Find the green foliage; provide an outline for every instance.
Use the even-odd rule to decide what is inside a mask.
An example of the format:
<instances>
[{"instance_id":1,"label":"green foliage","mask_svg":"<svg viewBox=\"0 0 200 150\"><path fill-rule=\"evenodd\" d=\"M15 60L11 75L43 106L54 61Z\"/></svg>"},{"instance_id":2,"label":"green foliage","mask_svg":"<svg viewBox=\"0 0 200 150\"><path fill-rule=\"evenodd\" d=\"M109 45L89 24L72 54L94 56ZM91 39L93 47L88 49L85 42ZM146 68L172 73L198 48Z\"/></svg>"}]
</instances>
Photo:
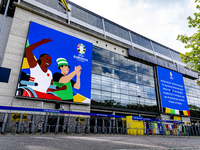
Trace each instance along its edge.
<instances>
[{"instance_id":1,"label":"green foliage","mask_svg":"<svg viewBox=\"0 0 200 150\"><path fill-rule=\"evenodd\" d=\"M199 71L200 71L200 12L197 12L195 14L194 12L194 17L193 19L190 15L187 19L188 19L188 27L191 28L197 28L197 32L195 33L191 36L183 35L179 35L177 36L177 40L181 41L182 43L186 44L185 48L189 48L193 49L189 52L184 53L186 54L180 54L181 61L189 65L186 66L194 70ZM195 0L195 3L197 3L197 5L196 7L198 11L200 10L200 0Z\"/></svg>"}]
</instances>

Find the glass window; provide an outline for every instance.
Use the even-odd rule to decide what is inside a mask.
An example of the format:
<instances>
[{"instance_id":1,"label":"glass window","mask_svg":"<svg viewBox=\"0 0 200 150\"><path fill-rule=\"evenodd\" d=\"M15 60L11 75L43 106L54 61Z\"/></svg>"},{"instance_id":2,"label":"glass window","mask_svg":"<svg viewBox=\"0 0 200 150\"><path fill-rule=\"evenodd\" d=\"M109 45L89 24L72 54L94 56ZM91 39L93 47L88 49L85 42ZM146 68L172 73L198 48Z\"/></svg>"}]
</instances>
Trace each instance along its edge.
<instances>
[{"instance_id":1,"label":"glass window","mask_svg":"<svg viewBox=\"0 0 200 150\"><path fill-rule=\"evenodd\" d=\"M105 103L106 100L109 101L111 100L111 97L103 96L101 96L103 102L104 101Z\"/></svg>"},{"instance_id":2,"label":"glass window","mask_svg":"<svg viewBox=\"0 0 200 150\"><path fill-rule=\"evenodd\" d=\"M106 91L102 91L102 96L105 96L110 97L111 95L111 93Z\"/></svg>"},{"instance_id":3,"label":"glass window","mask_svg":"<svg viewBox=\"0 0 200 150\"><path fill-rule=\"evenodd\" d=\"M133 87L129 86L129 91L132 91L130 92L135 91L136 92L137 91L137 87Z\"/></svg>"},{"instance_id":4,"label":"glass window","mask_svg":"<svg viewBox=\"0 0 200 150\"><path fill-rule=\"evenodd\" d=\"M94 103L96 105L106 106L111 107L111 102L113 103L113 107L140 110L140 108L136 103L142 105L148 102L148 105L152 101L156 101L154 80L153 71L153 67L146 64L142 64L142 63L130 60L118 54L111 52L107 54L112 58L108 58L106 55L106 50L102 49L98 49L97 46L93 55L98 55L102 58L98 61L93 59L92 78L92 95L100 95L102 102ZM104 58L109 59L109 61L113 63L105 63ZM112 61L120 62L117 64ZM131 104L128 108L127 105L129 103ZM146 108L145 109L147 112Z\"/></svg>"},{"instance_id":5,"label":"glass window","mask_svg":"<svg viewBox=\"0 0 200 150\"><path fill-rule=\"evenodd\" d=\"M102 67L102 75L107 76L109 76L110 78L112 71L112 69L107 67Z\"/></svg>"},{"instance_id":6,"label":"glass window","mask_svg":"<svg viewBox=\"0 0 200 150\"><path fill-rule=\"evenodd\" d=\"M91 99L98 101L101 101L101 95L97 95L91 94Z\"/></svg>"},{"instance_id":7,"label":"glass window","mask_svg":"<svg viewBox=\"0 0 200 150\"><path fill-rule=\"evenodd\" d=\"M149 49L152 50L152 46L151 45L150 40L146 39L146 38L139 35L135 33L131 32L132 42L144 47Z\"/></svg>"},{"instance_id":8,"label":"glass window","mask_svg":"<svg viewBox=\"0 0 200 150\"><path fill-rule=\"evenodd\" d=\"M111 83L110 82L104 81L102 79L102 85L105 86L111 86Z\"/></svg>"},{"instance_id":9,"label":"glass window","mask_svg":"<svg viewBox=\"0 0 200 150\"><path fill-rule=\"evenodd\" d=\"M129 92L127 89L121 89L121 93L123 94L127 94L128 96Z\"/></svg>"},{"instance_id":10,"label":"glass window","mask_svg":"<svg viewBox=\"0 0 200 150\"><path fill-rule=\"evenodd\" d=\"M92 78L101 80L102 77L100 75L92 74Z\"/></svg>"},{"instance_id":11,"label":"glass window","mask_svg":"<svg viewBox=\"0 0 200 150\"><path fill-rule=\"evenodd\" d=\"M95 79L93 77L92 82L92 83L99 84L101 84L101 80Z\"/></svg>"},{"instance_id":12,"label":"glass window","mask_svg":"<svg viewBox=\"0 0 200 150\"><path fill-rule=\"evenodd\" d=\"M131 102L128 100L123 99L122 101L121 99L121 103L124 104L129 104Z\"/></svg>"},{"instance_id":13,"label":"glass window","mask_svg":"<svg viewBox=\"0 0 200 150\"><path fill-rule=\"evenodd\" d=\"M98 17L93 14L91 14L88 12L73 5L71 5L71 13L72 17L74 17L82 21L94 26L98 28L103 29L102 19Z\"/></svg>"},{"instance_id":14,"label":"glass window","mask_svg":"<svg viewBox=\"0 0 200 150\"><path fill-rule=\"evenodd\" d=\"M129 60L127 62L127 68L131 70L135 70L134 71L136 70L135 63L133 61Z\"/></svg>"},{"instance_id":15,"label":"glass window","mask_svg":"<svg viewBox=\"0 0 200 150\"><path fill-rule=\"evenodd\" d=\"M101 85L96 84L92 83L91 86L92 89L97 89L101 90Z\"/></svg>"},{"instance_id":16,"label":"glass window","mask_svg":"<svg viewBox=\"0 0 200 150\"><path fill-rule=\"evenodd\" d=\"M120 89L118 88L112 88L112 92L119 93L120 93Z\"/></svg>"},{"instance_id":17,"label":"glass window","mask_svg":"<svg viewBox=\"0 0 200 150\"><path fill-rule=\"evenodd\" d=\"M171 52L173 59L174 59L181 62L180 53L176 52L172 50L169 51Z\"/></svg>"},{"instance_id":18,"label":"glass window","mask_svg":"<svg viewBox=\"0 0 200 150\"><path fill-rule=\"evenodd\" d=\"M136 94L137 96L136 91L130 91L129 89L128 93L129 91L129 95L131 95L136 96Z\"/></svg>"},{"instance_id":19,"label":"glass window","mask_svg":"<svg viewBox=\"0 0 200 150\"><path fill-rule=\"evenodd\" d=\"M121 94L121 99L129 99L129 96L127 95Z\"/></svg>"},{"instance_id":20,"label":"glass window","mask_svg":"<svg viewBox=\"0 0 200 150\"><path fill-rule=\"evenodd\" d=\"M100 95L101 95L101 91L99 90L91 89L91 94Z\"/></svg>"},{"instance_id":21,"label":"glass window","mask_svg":"<svg viewBox=\"0 0 200 150\"><path fill-rule=\"evenodd\" d=\"M121 97L120 94L116 93L110 93L112 94L112 98L120 98Z\"/></svg>"},{"instance_id":22,"label":"glass window","mask_svg":"<svg viewBox=\"0 0 200 150\"><path fill-rule=\"evenodd\" d=\"M171 58L171 56L169 52L169 49L157 43L153 42L152 41L154 49L154 50L159 53Z\"/></svg>"},{"instance_id":23,"label":"glass window","mask_svg":"<svg viewBox=\"0 0 200 150\"><path fill-rule=\"evenodd\" d=\"M129 31L123 28L118 26L118 25L113 24L115 23L108 22L107 20L103 21L105 22L105 30L108 32L120 37L125 39L129 41L130 41L129 32Z\"/></svg>"},{"instance_id":24,"label":"glass window","mask_svg":"<svg viewBox=\"0 0 200 150\"><path fill-rule=\"evenodd\" d=\"M107 91L112 91L111 88L112 87L104 86L102 84L102 90Z\"/></svg>"}]
</instances>

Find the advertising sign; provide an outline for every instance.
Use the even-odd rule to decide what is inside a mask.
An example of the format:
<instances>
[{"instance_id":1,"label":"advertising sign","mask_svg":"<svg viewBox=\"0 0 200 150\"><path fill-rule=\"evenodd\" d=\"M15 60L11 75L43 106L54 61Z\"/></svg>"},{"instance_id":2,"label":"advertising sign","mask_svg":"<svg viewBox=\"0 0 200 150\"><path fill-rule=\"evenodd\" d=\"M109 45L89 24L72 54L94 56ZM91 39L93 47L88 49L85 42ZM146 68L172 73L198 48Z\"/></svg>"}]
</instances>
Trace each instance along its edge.
<instances>
[{"instance_id":1,"label":"advertising sign","mask_svg":"<svg viewBox=\"0 0 200 150\"><path fill-rule=\"evenodd\" d=\"M25 52L18 85L16 93L16 96L25 97L29 97L33 99L43 99L48 100L83 103L90 103L91 89L91 82L92 60L92 43L91 43L63 33L41 25L33 22L31 22L26 45Z\"/></svg>"},{"instance_id":2,"label":"advertising sign","mask_svg":"<svg viewBox=\"0 0 200 150\"><path fill-rule=\"evenodd\" d=\"M184 85L183 78L182 74L157 66L158 77L160 93L162 106L165 113L190 116L187 99Z\"/></svg>"},{"instance_id":3,"label":"advertising sign","mask_svg":"<svg viewBox=\"0 0 200 150\"><path fill-rule=\"evenodd\" d=\"M75 116L75 123L78 123L78 118L80 118L80 123L85 123L86 118L83 116Z\"/></svg>"},{"instance_id":4,"label":"advertising sign","mask_svg":"<svg viewBox=\"0 0 200 150\"><path fill-rule=\"evenodd\" d=\"M21 114L19 114L13 113L11 117L11 121L19 121L20 119ZM23 114L22 122L23 121L27 121L28 117L28 114Z\"/></svg>"},{"instance_id":5,"label":"advertising sign","mask_svg":"<svg viewBox=\"0 0 200 150\"><path fill-rule=\"evenodd\" d=\"M161 123L157 123L158 128L159 130L159 134L164 134L164 132L163 125Z\"/></svg>"}]
</instances>

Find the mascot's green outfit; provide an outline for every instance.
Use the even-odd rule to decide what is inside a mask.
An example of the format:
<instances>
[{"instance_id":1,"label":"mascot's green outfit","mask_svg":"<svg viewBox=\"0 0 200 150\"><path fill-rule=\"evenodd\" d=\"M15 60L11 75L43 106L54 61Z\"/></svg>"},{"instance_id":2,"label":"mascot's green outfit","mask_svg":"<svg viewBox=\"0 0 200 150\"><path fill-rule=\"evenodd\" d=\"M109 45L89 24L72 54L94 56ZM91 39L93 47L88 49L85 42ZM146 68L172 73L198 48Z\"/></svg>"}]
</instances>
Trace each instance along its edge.
<instances>
[{"instance_id":1,"label":"mascot's green outfit","mask_svg":"<svg viewBox=\"0 0 200 150\"><path fill-rule=\"evenodd\" d=\"M57 72L53 74L53 85L55 85L59 87L61 87L65 85L67 86L67 89L65 90L58 91L54 91L54 93L55 93L63 100L73 101L73 91L72 87L74 86L75 82L72 80L71 80L67 83L59 83L60 78L64 76L66 76L62 74ZM59 58L56 60L58 64L58 68L57 66L58 70L60 66L64 65L69 67L70 68L70 66L68 64L67 60L63 58Z\"/></svg>"}]
</instances>

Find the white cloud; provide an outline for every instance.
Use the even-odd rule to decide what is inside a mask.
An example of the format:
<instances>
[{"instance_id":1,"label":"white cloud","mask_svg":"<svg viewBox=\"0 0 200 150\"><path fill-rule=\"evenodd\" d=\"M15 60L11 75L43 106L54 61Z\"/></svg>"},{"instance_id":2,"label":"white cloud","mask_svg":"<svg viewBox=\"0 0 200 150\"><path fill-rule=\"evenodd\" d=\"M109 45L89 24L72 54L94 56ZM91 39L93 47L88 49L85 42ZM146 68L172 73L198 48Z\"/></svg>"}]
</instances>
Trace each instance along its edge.
<instances>
[{"instance_id":1,"label":"white cloud","mask_svg":"<svg viewBox=\"0 0 200 150\"><path fill-rule=\"evenodd\" d=\"M157 42L175 50L184 53L187 51L182 43L176 40L178 34L185 34L190 35L196 31L196 30L188 28L188 22L186 18L193 15L196 10L195 8L196 4L192 1L184 0L128 0L103 0L99 1L89 0L70 0L73 2L97 14L110 20L131 30L151 39Z\"/></svg>"}]
</instances>

